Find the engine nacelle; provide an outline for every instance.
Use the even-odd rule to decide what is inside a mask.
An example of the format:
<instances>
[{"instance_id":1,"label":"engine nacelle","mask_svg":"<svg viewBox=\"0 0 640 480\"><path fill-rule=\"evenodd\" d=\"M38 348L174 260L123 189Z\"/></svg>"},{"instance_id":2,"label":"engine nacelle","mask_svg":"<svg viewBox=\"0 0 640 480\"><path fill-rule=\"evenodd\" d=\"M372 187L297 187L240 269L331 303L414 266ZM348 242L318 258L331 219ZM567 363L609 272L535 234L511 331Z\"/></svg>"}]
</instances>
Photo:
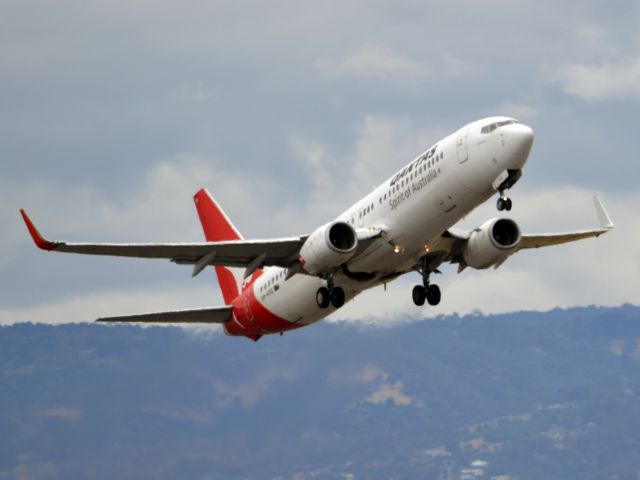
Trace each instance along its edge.
<instances>
[{"instance_id":1,"label":"engine nacelle","mask_svg":"<svg viewBox=\"0 0 640 480\"><path fill-rule=\"evenodd\" d=\"M472 232L470 237L462 253L464 261L467 265L476 269L485 269L504 260L519 247L521 239L521 233L519 227L513 220L504 218L496 218L488 221Z\"/></svg>"},{"instance_id":2,"label":"engine nacelle","mask_svg":"<svg viewBox=\"0 0 640 480\"><path fill-rule=\"evenodd\" d=\"M326 224L319 228L310 235L303 245L300 251L300 264L306 272L313 274L327 272L339 266L354 255L358 242L356 233L352 226L344 222L339 221Z\"/></svg>"}]
</instances>

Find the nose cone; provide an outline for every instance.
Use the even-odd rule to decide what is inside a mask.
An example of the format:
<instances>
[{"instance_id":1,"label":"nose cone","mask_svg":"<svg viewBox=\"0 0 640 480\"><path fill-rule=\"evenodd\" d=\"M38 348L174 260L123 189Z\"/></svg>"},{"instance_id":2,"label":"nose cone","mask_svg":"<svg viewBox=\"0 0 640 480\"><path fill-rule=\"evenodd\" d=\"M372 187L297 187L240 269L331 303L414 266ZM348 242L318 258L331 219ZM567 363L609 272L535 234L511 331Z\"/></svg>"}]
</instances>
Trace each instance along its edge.
<instances>
[{"instance_id":1,"label":"nose cone","mask_svg":"<svg viewBox=\"0 0 640 480\"><path fill-rule=\"evenodd\" d=\"M514 124L508 126L508 131L505 132L506 141L509 152L509 161L513 168L522 168L527 161L534 139L534 134L531 128L523 124Z\"/></svg>"}]
</instances>

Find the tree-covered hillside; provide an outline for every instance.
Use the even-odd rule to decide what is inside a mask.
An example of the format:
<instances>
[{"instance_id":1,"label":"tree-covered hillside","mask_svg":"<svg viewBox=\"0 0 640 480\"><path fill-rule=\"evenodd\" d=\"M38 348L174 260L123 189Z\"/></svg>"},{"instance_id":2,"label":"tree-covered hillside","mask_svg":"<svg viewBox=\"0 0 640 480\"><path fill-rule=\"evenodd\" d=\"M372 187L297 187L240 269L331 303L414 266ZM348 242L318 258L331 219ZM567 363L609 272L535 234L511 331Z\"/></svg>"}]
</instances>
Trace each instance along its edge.
<instances>
[{"instance_id":1,"label":"tree-covered hillside","mask_svg":"<svg viewBox=\"0 0 640 480\"><path fill-rule=\"evenodd\" d=\"M326 323L279 337L265 337L258 342L174 328L86 325L51 326L26 324L0 328L0 478L108 478L331 479L335 478L550 479L635 479L640 470L640 307L625 306L618 308L584 308L538 313L528 312L494 316L446 317L387 328L370 328Z\"/></svg>"}]
</instances>

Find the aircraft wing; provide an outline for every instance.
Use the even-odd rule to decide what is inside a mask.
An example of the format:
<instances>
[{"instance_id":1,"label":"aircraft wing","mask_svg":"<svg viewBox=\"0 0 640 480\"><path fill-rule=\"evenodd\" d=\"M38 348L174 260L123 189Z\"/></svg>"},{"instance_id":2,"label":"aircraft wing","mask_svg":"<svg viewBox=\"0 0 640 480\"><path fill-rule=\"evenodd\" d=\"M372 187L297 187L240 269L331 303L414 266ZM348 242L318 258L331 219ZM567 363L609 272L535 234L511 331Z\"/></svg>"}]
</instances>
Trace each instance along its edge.
<instances>
[{"instance_id":1,"label":"aircraft wing","mask_svg":"<svg viewBox=\"0 0 640 480\"><path fill-rule=\"evenodd\" d=\"M232 267L245 267L245 278L259 268L266 266L277 266L288 268L297 265L299 251L309 235L285 238L250 240L234 240L214 242L188 243L111 244L75 243L47 240L39 232L24 210L19 210L36 245L43 250L83 254L143 258L168 259L177 264L194 265L192 276L198 275L207 265L216 265ZM357 254L367 248L374 239L381 235L381 231L357 230L359 242ZM294 269L291 273L301 273L300 268Z\"/></svg>"},{"instance_id":2,"label":"aircraft wing","mask_svg":"<svg viewBox=\"0 0 640 480\"><path fill-rule=\"evenodd\" d=\"M226 322L232 318L233 306L225 306L211 308L171 311L141 314L115 317L106 317L97 319L96 322L111 323L184 323L195 324L199 323L210 324L221 324Z\"/></svg>"},{"instance_id":3,"label":"aircraft wing","mask_svg":"<svg viewBox=\"0 0 640 480\"><path fill-rule=\"evenodd\" d=\"M533 234L523 234L519 245L511 254L523 249L537 248L562 244L602 235L612 230L614 225L599 198L594 196L594 202L600 226L596 229L557 233ZM459 273L467 266L462 258L462 253L473 231L451 228L444 233L433 246L432 251L423 257L430 272L435 271L441 263L447 262L459 264ZM505 258L493 267L498 268L507 258Z\"/></svg>"},{"instance_id":4,"label":"aircraft wing","mask_svg":"<svg viewBox=\"0 0 640 480\"><path fill-rule=\"evenodd\" d=\"M288 266L297 259L297 254L308 236L262 240L235 240L215 242L187 243L150 243L146 244L70 243L59 241L51 241L44 238L37 229L24 210L21 210L21 214L34 241L39 248L50 251L84 254L144 258L168 259L178 264L195 264L198 270L193 269L195 274L199 273L206 265L221 265L235 267L245 267L257 259L260 267L267 265Z\"/></svg>"},{"instance_id":5,"label":"aircraft wing","mask_svg":"<svg viewBox=\"0 0 640 480\"><path fill-rule=\"evenodd\" d=\"M523 235L518 250L551 246L575 241L592 237L597 237L612 230L614 225L599 198L595 195L593 198L600 225L599 229L576 231L572 232L543 234Z\"/></svg>"}]
</instances>

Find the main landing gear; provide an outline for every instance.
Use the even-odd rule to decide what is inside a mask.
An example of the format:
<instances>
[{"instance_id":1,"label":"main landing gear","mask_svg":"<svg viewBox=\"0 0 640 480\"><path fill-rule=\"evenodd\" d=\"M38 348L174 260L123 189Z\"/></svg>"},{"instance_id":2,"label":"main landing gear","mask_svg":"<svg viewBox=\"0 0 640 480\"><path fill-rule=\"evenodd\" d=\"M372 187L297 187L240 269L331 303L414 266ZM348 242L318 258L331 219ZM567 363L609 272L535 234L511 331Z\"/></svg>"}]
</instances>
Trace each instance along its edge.
<instances>
[{"instance_id":1,"label":"main landing gear","mask_svg":"<svg viewBox=\"0 0 640 480\"><path fill-rule=\"evenodd\" d=\"M413 302L418 306L422 306L425 302L425 298L429 305L435 306L439 304L441 299L441 293L440 288L435 284L423 286L424 285L416 285L413 289L412 294Z\"/></svg>"},{"instance_id":2,"label":"main landing gear","mask_svg":"<svg viewBox=\"0 0 640 480\"><path fill-rule=\"evenodd\" d=\"M412 294L412 298L415 305L420 306L424 305L425 299L430 305L434 306L439 304L441 299L441 293L440 289L437 285L429 283L429 269L427 260L425 259L422 267L423 285L416 285L413 289ZM438 270L434 270L438 273Z\"/></svg>"},{"instance_id":3,"label":"main landing gear","mask_svg":"<svg viewBox=\"0 0 640 480\"><path fill-rule=\"evenodd\" d=\"M317 290L316 295L316 301L318 306L322 309L327 308L330 304L337 309L343 306L345 302L345 294L344 290L340 287L335 287L329 284L328 287L322 287Z\"/></svg>"},{"instance_id":4,"label":"main landing gear","mask_svg":"<svg viewBox=\"0 0 640 480\"><path fill-rule=\"evenodd\" d=\"M512 200L505 195L504 191L500 191L500 195L497 201L497 208L500 212L501 211L505 210L510 211L512 207Z\"/></svg>"}]
</instances>

